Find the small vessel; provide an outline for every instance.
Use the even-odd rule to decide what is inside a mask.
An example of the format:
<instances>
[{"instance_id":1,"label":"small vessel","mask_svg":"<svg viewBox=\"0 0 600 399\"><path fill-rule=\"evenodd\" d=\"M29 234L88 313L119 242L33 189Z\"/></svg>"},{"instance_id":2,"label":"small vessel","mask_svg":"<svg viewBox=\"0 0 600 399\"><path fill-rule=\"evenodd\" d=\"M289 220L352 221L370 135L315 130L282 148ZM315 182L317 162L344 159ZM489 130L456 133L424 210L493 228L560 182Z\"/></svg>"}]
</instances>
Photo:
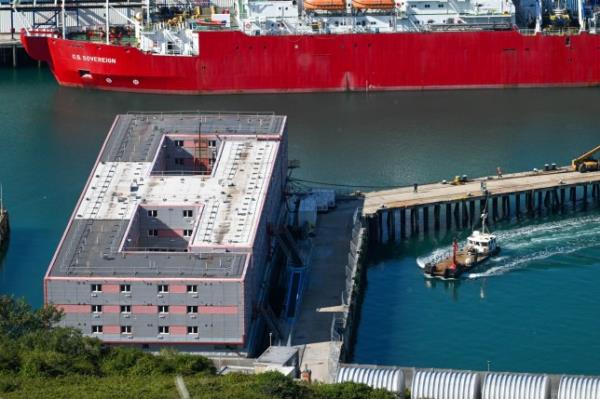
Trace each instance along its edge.
<instances>
[{"instance_id":1,"label":"small vessel","mask_svg":"<svg viewBox=\"0 0 600 399\"><path fill-rule=\"evenodd\" d=\"M487 213L481 214L482 224L481 232L475 229L467 239L466 245L460 250L458 246L458 242L454 239L452 255L439 260L427 263L424 268L424 272L427 277L436 277L448 279L455 279L460 277L460 275L473 269L491 257L499 254L500 248L497 244L497 237L488 231L486 227Z\"/></svg>"}]
</instances>

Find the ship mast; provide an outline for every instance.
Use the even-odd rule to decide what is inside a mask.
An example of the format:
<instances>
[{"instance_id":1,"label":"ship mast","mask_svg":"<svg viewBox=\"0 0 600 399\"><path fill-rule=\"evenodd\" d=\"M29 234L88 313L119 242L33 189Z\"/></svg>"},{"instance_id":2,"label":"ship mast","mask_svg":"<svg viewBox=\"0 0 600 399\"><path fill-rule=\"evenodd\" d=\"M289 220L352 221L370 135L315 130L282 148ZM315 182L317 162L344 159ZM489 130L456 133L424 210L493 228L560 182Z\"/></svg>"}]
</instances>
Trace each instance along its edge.
<instances>
[{"instance_id":1,"label":"ship mast","mask_svg":"<svg viewBox=\"0 0 600 399\"><path fill-rule=\"evenodd\" d=\"M482 234L486 234L486 225L487 213L485 212L481 214L482 226L481 232Z\"/></svg>"},{"instance_id":2,"label":"ship mast","mask_svg":"<svg viewBox=\"0 0 600 399\"><path fill-rule=\"evenodd\" d=\"M62 33L62 38L65 39L66 37L66 26L65 24L66 20L65 15L65 0L62 0L61 5L61 15Z\"/></svg>"},{"instance_id":3,"label":"ship mast","mask_svg":"<svg viewBox=\"0 0 600 399\"><path fill-rule=\"evenodd\" d=\"M105 19L105 23L106 27L105 29L106 43L107 45L110 44L110 31L109 12L109 0L106 0L105 5L105 12L106 14Z\"/></svg>"},{"instance_id":4,"label":"ship mast","mask_svg":"<svg viewBox=\"0 0 600 399\"><path fill-rule=\"evenodd\" d=\"M578 9L578 16L580 28L579 32L580 31L581 32L585 31L586 28L585 27L584 12L583 7L583 0L579 0L577 1Z\"/></svg>"},{"instance_id":5,"label":"ship mast","mask_svg":"<svg viewBox=\"0 0 600 399\"><path fill-rule=\"evenodd\" d=\"M541 33L542 29L542 3L541 5L542 0L536 0L536 19L535 32L537 33Z\"/></svg>"}]
</instances>

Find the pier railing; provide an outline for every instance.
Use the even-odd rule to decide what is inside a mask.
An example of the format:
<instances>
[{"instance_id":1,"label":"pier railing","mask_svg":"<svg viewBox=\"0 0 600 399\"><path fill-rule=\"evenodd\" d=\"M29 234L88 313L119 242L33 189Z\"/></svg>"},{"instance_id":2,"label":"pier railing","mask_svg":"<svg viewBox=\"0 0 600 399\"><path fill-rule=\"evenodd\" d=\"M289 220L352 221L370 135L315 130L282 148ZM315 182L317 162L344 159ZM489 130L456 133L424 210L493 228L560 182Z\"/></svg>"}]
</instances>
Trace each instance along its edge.
<instances>
[{"instance_id":1,"label":"pier railing","mask_svg":"<svg viewBox=\"0 0 600 399\"><path fill-rule=\"evenodd\" d=\"M343 312L334 314L332 319L331 328L331 341L342 343L342 357L345 352L344 344L350 341L353 328L353 316L358 301L358 297L360 286L360 253L365 229L363 223L362 212L362 208L357 208L353 216L353 224L352 233L345 271L346 277L346 281L344 290L341 294L341 302L345 309Z\"/></svg>"}]
</instances>

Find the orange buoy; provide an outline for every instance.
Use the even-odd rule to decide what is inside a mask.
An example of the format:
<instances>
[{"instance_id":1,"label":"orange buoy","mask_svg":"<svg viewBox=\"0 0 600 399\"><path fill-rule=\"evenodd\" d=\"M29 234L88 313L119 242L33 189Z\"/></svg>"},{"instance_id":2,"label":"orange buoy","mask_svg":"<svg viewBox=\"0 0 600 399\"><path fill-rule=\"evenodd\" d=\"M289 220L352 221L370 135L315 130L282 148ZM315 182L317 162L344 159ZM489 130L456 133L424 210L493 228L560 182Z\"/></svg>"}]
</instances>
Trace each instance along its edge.
<instances>
[{"instance_id":1,"label":"orange buoy","mask_svg":"<svg viewBox=\"0 0 600 399\"><path fill-rule=\"evenodd\" d=\"M353 0L352 3L353 8L362 10L367 9L393 9L395 6L395 0Z\"/></svg>"},{"instance_id":2,"label":"orange buoy","mask_svg":"<svg viewBox=\"0 0 600 399\"><path fill-rule=\"evenodd\" d=\"M309 11L316 10L344 10L346 6L344 0L304 0L304 8Z\"/></svg>"}]
</instances>

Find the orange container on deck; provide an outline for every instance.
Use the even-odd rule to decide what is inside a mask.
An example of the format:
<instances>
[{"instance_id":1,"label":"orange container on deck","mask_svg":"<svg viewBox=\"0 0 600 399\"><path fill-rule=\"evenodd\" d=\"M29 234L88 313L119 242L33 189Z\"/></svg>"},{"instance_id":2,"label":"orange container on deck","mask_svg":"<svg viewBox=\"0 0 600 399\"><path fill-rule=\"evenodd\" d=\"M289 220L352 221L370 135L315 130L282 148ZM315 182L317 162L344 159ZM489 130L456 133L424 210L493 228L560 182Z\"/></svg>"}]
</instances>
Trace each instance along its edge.
<instances>
[{"instance_id":1,"label":"orange container on deck","mask_svg":"<svg viewBox=\"0 0 600 399\"><path fill-rule=\"evenodd\" d=\"M353 8L358 9L393 9L395 6L395 0L353 0L352 3Z\"/></svg>"},{"instance_id":2,"label":"orange container on deck","mask_svg":"<svg viewBox=\"0 0 600 399\"><path fill-rule=\"evenodd\" d=\"M344 10L346 6L345 4L345 0L304 0L304 8L307 10Z\"/></svg>"}]
</instances>

